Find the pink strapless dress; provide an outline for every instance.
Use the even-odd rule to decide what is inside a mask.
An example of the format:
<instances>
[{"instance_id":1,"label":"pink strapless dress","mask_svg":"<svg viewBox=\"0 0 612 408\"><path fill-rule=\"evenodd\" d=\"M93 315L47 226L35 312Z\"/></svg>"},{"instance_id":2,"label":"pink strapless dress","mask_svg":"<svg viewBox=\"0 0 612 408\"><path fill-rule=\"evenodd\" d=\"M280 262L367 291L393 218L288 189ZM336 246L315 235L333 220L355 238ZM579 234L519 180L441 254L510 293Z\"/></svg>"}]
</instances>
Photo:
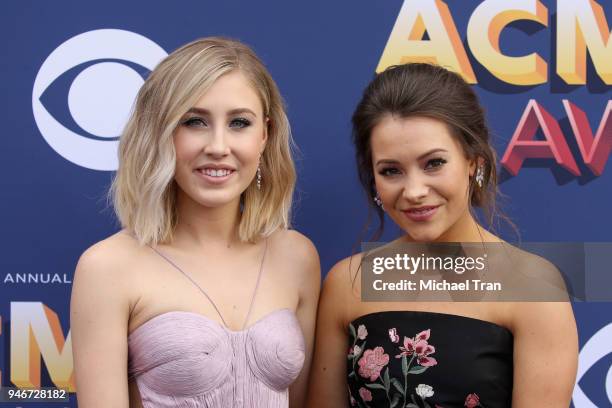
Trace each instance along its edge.
<instances>
[{"instance_id":1,"label":"pink strapless dress","mask_svg":"<svg viewBox=\"0 0 612 408\"><path fill-rule=\"evenodd\" d=\"M235 331L201 314L183 311L172 311L156 316L134 330L128 337L128 375L136 381L144 408L190 408L219 407L228 408L249 407L288 408L288 387L297 377L302 369L305 353L304 337L295 314L291 309L280 309L270 313L243 330ZM191 278L160 252L154 250L187 276L197 286L202 290Z\"/></svg>"}]
</instances>

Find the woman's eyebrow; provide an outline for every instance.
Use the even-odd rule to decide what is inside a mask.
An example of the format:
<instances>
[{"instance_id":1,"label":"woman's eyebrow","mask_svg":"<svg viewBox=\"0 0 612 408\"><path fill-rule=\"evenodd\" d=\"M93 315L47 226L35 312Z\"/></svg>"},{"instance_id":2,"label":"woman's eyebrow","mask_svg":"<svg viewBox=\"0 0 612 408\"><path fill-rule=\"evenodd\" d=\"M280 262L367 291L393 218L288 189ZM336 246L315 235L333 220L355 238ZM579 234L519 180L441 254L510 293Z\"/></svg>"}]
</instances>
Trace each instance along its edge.
<instances>
[{"instance_id":1,"label":"woman's eyebrow","mask_svg":"<svg viewBox=\"0 0 612 408\"><path fill-rule=\"evenodd\" d=\"M397 164L400 163L396 160L390 159L381 159L376 162L376 165L383 164Z\"/></svg>"},{"instance_id":2,"label":"woman's eyebrow","mask_svg":"<svg viewBox=\"0 0 612 408\"><path fill-rule=\"evenodd\" d=\"M434 148L423 154L418 157L417 160L420 160L434 153L441 152L449 152L445 149L441 148Z\"/></svg>"},{"instance_id":3,"label":"woman's eyebrow","mask_svg":"<svg viewBox=\"0 0 612 408\"><path fill-rule=\"evenodd\" d=\"M418 157L417 160L420 160L434 153L440 152L444 152L448 153L449 152L445 149L441 148L435 148L426 152ZM376 162L376 165L385 164L397 164L400 162L399 161L392 159L381 159Z\"/></svg>"},{"instance_id":4,"label":"woman's eyebrow","mask_svg":"<svg viewBox=\"0 0 612 408\"><path fill-rule=\"evenodd\" d=\"M247 108L237 108L231 110L227 112L228 116L244 113L247 113L257 117L257 116L251 109ZM193 113L203 115L209 115L211 114L209 110L203 108L193 107L186 112L189 113Z\"/></svg>"}]
</instances>

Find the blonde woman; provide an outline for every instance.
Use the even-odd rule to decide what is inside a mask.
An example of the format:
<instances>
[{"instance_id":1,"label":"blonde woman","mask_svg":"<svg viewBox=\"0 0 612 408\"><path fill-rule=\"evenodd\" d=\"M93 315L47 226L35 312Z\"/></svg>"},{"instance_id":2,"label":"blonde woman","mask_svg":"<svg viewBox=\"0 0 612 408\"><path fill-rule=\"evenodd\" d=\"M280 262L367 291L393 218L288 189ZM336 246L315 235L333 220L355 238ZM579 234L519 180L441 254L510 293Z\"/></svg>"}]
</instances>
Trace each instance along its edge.
<instances>
[{"instance_id":1,"label":"blonde woman","mask_svg":"<svg viewBox=\"0 0 612 408\"><path fill-rule=\"evenodd\" d=\"M290 151L291 140L289 126L278 90L266 69L250 48L238 42L219 38L205 38L181 47L160 63L143 85L119 146L119 167L111 189L115 208L124 230L90 247L81 257L76 268L71 303L71 329L79 407L273 407L302 406L311 354L320 280L318 255L310 240L288 228L295 173Z\"/></svg>"}]
</instances>

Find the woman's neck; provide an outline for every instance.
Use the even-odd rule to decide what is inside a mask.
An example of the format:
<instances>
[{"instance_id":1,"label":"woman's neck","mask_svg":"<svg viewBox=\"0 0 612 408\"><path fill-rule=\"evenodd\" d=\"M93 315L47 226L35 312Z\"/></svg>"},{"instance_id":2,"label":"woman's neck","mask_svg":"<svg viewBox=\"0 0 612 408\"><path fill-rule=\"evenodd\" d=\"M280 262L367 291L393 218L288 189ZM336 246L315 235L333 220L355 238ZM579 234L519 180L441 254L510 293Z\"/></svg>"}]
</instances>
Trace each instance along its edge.
<instances>
[{"instance_id":1,"label":"woman's neck","mask_svg":"<svg viewBox=\"0 0 612 408\"><path fill-rule=\"evenodd\" d=\"M177 224L173 235L173 243L177 246L187 248L196 246L200 248L210 247L212 245L217 246L230 247L238 242L238 227L240 219L240 203L239 199L217 207L205 207L187 196L179 194L177 198Z\"/></svg>"}]
</instances>

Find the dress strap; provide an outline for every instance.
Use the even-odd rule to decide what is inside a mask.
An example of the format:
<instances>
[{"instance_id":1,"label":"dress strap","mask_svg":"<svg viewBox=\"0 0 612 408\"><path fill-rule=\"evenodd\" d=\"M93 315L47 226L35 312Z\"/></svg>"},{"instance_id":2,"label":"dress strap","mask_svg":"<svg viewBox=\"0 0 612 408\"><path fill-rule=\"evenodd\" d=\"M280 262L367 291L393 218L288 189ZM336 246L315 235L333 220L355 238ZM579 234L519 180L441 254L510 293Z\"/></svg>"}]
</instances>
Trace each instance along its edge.
<instances>
[{"instance_id":1,"label":"dress strap","mask_svg":"<svg viewBox=\"0 0 612 408\"><path fill-rule=\"evenodd\" d=\"M252 309L253 307L257 292L259 287L262 274L265 260L268 247L268 240L266 237L265 243L264 250L261 261L257 279L253 292L247 315L244 321L241 329L244 330L250 318Z\"/></svg>"},{"instance_id":2,"label":"dress strap","mask_svg":"<svg viewBox=\"0 0 612 408\"><path fill-rule=\"evenodd\" d=\"M162 252L153 246L147 244L152 250L165 260L172 266L179 271L206 297L217 313L226 328L229 328L226 321L216 304L203 288L187 273L175 263L175 262ZM264 250L260 266L256 283L251 300L247 314L246 319L242 325L243 330L250 317L251 312L256 294L259 286L267 250L268 242L266 238Z\"/></svg>"}]
</instances>

